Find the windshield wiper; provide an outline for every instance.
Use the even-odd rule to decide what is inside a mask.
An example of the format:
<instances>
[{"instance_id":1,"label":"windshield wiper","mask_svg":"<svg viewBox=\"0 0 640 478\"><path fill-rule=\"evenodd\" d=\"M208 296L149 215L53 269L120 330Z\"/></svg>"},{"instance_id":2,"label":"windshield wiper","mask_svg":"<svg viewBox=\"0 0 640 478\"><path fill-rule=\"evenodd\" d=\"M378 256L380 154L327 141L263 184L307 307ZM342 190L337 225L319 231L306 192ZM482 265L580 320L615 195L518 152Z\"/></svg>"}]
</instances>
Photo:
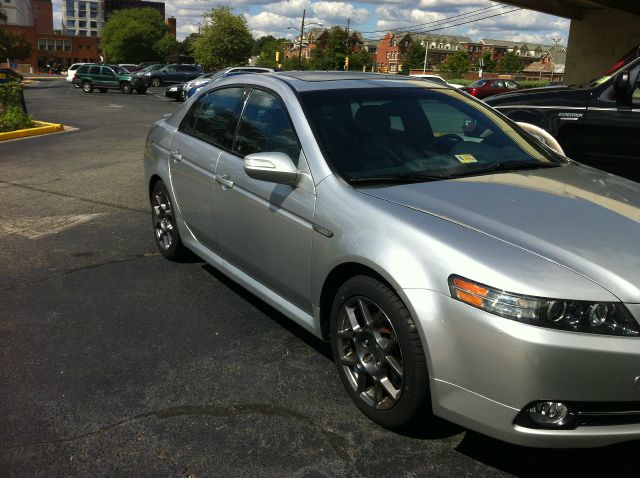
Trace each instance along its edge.
<instances>
[{"instance_id":1,"label":"windshield wiper","mask_svg":"<svg viewBox=\"0 0 640 478\"><path fill-rule=\"evenodd\" d=\"M420 173L401 173L396 175L376 176L369 176L351 177L346 180L351 184L374 183L382 183L386 182L391 183L404 183L421 182L445 180L452 178L448 175L432 175Z\"/></svg>"},{"instance_id":2,"label":"windshield wiper","mask_svg":"<svg viewBox=\"0 0 640 478\"><path fill-rule=\"evenodd\" d=\"M557 163L534 161L509 161L505 162L498 162L486 164L481 167L471 169L461 172L452 174L451 177L454 178L497 172L515 171L519 170L538 169L557 167L561 165L561 163Z\"/></svg>"}]
</instances>

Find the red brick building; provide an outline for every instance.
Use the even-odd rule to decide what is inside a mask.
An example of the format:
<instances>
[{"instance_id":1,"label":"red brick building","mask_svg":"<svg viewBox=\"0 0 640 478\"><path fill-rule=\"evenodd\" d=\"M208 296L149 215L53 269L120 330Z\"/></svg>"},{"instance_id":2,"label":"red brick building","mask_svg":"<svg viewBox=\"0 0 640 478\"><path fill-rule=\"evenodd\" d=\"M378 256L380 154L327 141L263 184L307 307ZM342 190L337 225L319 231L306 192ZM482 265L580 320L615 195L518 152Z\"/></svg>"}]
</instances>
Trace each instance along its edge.
<instances>
[{"instance_id":1,"label":"red brick building","mask_svg":"<svg viewBox=\"0 0 640 478\"><path fill-rule=\"evenodd\" d=\"M23 73L29 73L48 72L47 65L65 67L77 62L95 62L100 61L99 38L93 37L84 37L56 34L53 30L53 17L51 0L32 0L33 25L23 25L6 24L1 27L12 34L23 35L32 46L32 55L24 60L9 59L11 64L15 65L15 69Z\"/></svg>"}]
</instances>

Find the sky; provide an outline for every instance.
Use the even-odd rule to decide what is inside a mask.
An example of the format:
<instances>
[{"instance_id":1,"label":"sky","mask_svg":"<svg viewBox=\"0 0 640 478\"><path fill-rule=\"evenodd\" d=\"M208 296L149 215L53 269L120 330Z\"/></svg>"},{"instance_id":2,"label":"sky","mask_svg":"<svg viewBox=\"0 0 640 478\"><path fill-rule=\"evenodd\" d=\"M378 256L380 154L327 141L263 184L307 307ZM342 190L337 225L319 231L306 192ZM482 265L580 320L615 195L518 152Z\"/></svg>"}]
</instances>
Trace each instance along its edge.
<instances>
[{"instance_id":1,"label":"sky","mask_svg":"<svg viewBox=\"0 0 640 478\"><path fill-rule=\"evenodd\" d=\"M244 15L254 38L270 34L276 37L292 38L299 33L303 10L306 10L305 29L319 23L326 27L337 25L346 27L349 19L351 28L361 32L364 39L381 39L385 31L409 29L414 32L468 36L474 41L482 38L534 43L554 44L554 38L566 46L570 20L487 0L371 0L366 2L354 1L337 1L285 0L279 1L251 0L213 1L207 0L166 0L166 17L173 16L177 19L177 39L181 40L191 33L197 32L204 12L217 6L226 5L232 7L234 13ZM61 20L60 7L63 0L53 0L55 25L58 29Z\"/></svg>"}]
</instances>

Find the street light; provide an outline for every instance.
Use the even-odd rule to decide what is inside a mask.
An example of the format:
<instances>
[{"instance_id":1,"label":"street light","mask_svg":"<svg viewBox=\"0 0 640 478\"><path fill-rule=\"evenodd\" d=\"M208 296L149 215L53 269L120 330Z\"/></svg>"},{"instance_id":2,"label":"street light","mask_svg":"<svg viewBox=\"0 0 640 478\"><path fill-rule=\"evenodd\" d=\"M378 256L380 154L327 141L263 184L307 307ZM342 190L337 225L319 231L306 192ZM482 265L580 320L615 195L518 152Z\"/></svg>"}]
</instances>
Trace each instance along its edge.
<instances>
[{"instance_id":1,"label":"street light","mask_svg":"<svg viewBox=\"0 0 640 478\"><path fill-rule=\"evenodd\" d=\"M299 30L295 27L291 26L287 27L289 29L293 29L298 30L300 33L299 56L298 54L298 70L300 70L301 60L302 47L303 39L303 35L305 23L306 8L303 11L302 21L300 30ZM308 25L312 25L312 24L320 26L324 26L323 25L322 23L313 22L309 22Z\"/></svg>"}]
</instances>

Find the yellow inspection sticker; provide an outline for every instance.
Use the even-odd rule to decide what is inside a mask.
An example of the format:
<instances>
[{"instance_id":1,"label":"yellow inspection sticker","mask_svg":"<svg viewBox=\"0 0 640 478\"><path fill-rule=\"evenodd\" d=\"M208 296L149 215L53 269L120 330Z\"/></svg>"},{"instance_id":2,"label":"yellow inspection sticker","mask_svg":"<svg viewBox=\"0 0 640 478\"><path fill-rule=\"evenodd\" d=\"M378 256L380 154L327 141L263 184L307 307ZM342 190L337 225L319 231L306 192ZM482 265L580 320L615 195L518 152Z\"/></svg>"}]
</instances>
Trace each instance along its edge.
<instances>
[{"instance_id":1,"label":"yellow inspection sticker","mask_svg":"<svg viewBox=\"0 0 640 478\"><path fill-rule=\"evenodd\" d=\"M474 156L470 154L459 154L454 156L459 160L459 162L464 164L469 163L474 163L478 162Z\"/></svg>"}]
</instances>

